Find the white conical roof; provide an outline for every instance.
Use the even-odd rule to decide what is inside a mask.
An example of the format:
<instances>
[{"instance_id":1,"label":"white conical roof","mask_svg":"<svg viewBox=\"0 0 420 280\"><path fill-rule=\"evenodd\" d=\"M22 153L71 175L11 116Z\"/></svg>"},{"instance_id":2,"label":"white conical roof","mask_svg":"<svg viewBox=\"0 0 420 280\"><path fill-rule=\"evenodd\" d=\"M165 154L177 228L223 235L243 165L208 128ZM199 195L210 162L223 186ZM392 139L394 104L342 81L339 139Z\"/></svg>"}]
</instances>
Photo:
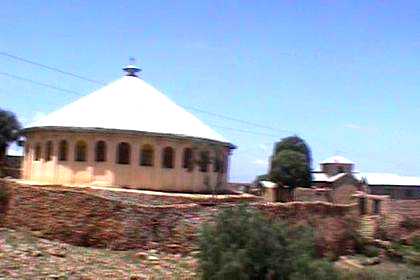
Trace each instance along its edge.
<instances>
[{"instance_id":1,"label":"white conical roof","mask_svg":"<svg viewBox=\"0 0 420 280\"><path fill-rule=\"evenodd\" d=\"M222 136L214 131L193 115L175 103L156 89L139 78L134 76L125 76L108 85L60 109L29 125L26 129L33 128L58 127L103 129L136 131L199 138L228 143Z\"/></svg>"}]
</instances>

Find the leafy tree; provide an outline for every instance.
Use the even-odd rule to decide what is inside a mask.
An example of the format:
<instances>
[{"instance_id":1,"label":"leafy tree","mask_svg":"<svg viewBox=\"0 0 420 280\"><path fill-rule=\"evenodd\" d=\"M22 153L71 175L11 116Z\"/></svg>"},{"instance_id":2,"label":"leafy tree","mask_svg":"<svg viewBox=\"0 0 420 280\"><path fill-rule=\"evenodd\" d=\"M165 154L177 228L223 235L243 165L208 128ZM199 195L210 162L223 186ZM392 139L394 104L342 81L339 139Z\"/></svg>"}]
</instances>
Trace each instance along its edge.
<instances>
[{"instance_id":1,"label":"leafy tree","mask_svg":"<svg viewBox=\"0 0 420 280\"><path fill-rule=\"evenodd\" d=\"M291 191L296 187L307 187L311 186L311 166L312 158L310 149L304 140L296 136L291 136L283 139L279 142L275 144L274 153L271 159L271 164L269 174L271 180L281 185L286 185L291 187Z\"/></svg>"},{"instance_id":2,"label":"leafy tree","mask_svg":"<svg viewBox=\"0 0 420 280\"><path fill-rule=\"evenodd\" d=\"M10 111L2 110L0 107L0 176L1 174L1 169L2 169L7 148L9 144L17 140L19 136L19 132L21 128L21 125L14 114Z\"/></svg>"},{"instance_id":3,"label":"leafy tree","mask_svg":"<svg viewBox=\"0 0 420 280\"><path fill-rule=\"evenodd\" d=\"M254 181L254 183L259 183L257 182L263 181L270 180L270 176L267 174L262 174L264 175L260 175L256 176L256 177Z\"/></svg>"},{"instance_id":4,"label":"leafy tree","mask_svg":"<svg viewBox=\"0 0 420 280\"><path fill-rule=\"evenodd\" d=\"M273 156L272 160L270 172L270 178L276 183L291 187L293 189L297 187L307 187L311 185L311 175L305 155L299 152L291 150L283 150Z\"/></svg>"},{"instance_id":5,"label":"leafy tree","mask_svg":"<svg viewBox=\"0 0 420 280\"><path fill-rule=\"evenodd\" d=\"M297 227L292 228L282 222L271 222L259 212L248 208L243 205L226 209L218 215L213 223L206 223L201 229L199 237L200 252L199 256L199 268L202 279L233 279L306 279L310 280L325 279L337 280L335 269L328 262L319 267L311 263L315 262L315 254L313 230L309 228ZM317 268L317 273L312 273L311 268Z\"/></svg>"},{"instance_id":6,"label":"leafy tree","mask_svg":"<svg viewBox=\"0 0 420 280\"><path fill-rule=\"evenodd\" d=\"M275 144L274 153L274 154L278 154L280 152L284 150L291 150L299 152L304 154L309 167L311 167L312 163L312 158L311 151L309 147L305 141L301 138L297 136L291 136L283 139Z\"/></svg>"}]
</instances>

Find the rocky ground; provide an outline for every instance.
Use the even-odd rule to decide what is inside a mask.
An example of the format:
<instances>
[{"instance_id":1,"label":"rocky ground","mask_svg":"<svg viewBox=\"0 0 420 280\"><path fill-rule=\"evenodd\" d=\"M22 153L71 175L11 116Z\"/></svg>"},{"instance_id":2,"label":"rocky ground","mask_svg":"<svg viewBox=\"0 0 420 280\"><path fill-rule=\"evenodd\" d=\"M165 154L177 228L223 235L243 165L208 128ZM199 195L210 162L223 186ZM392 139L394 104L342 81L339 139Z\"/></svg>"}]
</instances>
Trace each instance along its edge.
<instances>
[{"instance_id":1,"label":"rocky ground","mask_svg":"<svg viewBox=\"0 0 420 280\"><path fill-rule=\"evenodd\" d=\"M25 232L21 230L14 230L0 227L0 279L85 279L128 279L132 280L147 279L199 279L195 272L197 267L196 251L186 255L162 253L155 250L143 251L139 250L117 251L74 246L68 244L36 237L36 232ZM340 257L335 266L344 272L351 272L350 276L342 279L362 279L360 275L355 273L363 272L363 275L376 275L366 279L388 279L420 279L420 266L411 264L407 262L394 262L382 254L378 257L367 257L362 255L346 256Z\"/></svg>"},{"instance_id":2,"label":"rocky ground","mask_svg":"<svg viewBox=\"0 0 420 280\"><path fill-rule=\"evenodd\" d=\"M182 256L178 254L163 254L154 250L146 251L113 251L105 249L98 249L79 247L35 237L29 233L4 228L0 228L0 279L118 279L193 279L197 278L194 272L197 264L194 252L187 256Z\"/></svg>"}]
</instances>

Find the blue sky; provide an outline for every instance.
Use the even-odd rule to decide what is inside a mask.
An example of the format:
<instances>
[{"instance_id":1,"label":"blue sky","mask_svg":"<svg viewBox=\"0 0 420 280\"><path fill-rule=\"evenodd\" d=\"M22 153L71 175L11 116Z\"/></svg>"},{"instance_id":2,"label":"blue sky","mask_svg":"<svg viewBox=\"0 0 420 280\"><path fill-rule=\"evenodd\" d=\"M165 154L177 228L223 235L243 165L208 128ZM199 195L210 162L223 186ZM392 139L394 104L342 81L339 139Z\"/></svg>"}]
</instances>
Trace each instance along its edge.
<instances>
[{"instance_id":1,"label":"blue sky","mask_svg":"<svg viewBox=\"0 0 420 280\"><path fill-rule=\"evenodd\" d=\"M420 132L417 126L420 112L420 3L416 1L152 1L128 1L12 1L2 1L0 12L0 50L109 83L122 75L121 67L127 63L130 56L134 56L143 70L142 77L181 105L194 107L248 121L269 125L277 130L266 130L191 111L239 147L232 155L231 181L247 181L266 171L268 158L274 142L293 133L304 138L311 147L316 168L318 161L337 153L357 162L357 169L366 172L392 172L404 175L420 175ZM74 100L77 96L0 75L0 107L15 111L24 124ZM97 89L97 85L0 56L0 72L10 73L78 92L83 95ZM255 135L222 128L220 126L252 131L269 135Z\"/></svg>"}]
</instances>

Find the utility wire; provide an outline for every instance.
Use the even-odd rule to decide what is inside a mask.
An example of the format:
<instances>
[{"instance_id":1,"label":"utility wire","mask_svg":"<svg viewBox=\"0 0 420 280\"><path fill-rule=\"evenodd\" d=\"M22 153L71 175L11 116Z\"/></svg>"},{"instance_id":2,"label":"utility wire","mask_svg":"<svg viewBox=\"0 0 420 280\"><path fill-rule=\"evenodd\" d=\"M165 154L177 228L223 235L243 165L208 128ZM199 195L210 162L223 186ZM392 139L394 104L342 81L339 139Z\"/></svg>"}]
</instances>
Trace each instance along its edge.
<instances>
[{"instance_id":1,"label":"utility wire","mask_svg":"<svg viewBox=\"0 0 420 280\"><path fill-rule=\"evenodd\" d=\"M222 129L231 130L244 133L248 133L250 134L266 136L271 137L278 137L278 135L271 134L260 132L256 132L254 131L241 129L228 127L224 126L216 125L218 124L207 123L211 126L214 127L218 127Z\"/></svg>"},{"instance_id":2,"label":"utility wire","mask_svg":"<svg viewBox=\"0 0 420 280\"><path fill-rule=\"evenodd\" d=\"M65 89L49 84L36 81L26 78L8 73L4 72L0 72L0 76L1 75L24 81L38 85L57 90L64 92L70 93L75 95L80 96L81 94L75 91Z\"/></svg>"},{"instance_id":3,"label":"utility wire","mask_svg":"<svg viewBox=\"0 0 420 280\"><path fill-rule=\"evenodd\" d=\"M86 81L97 84L105 85L104 82L99 81L77 74L63 70L27 59L22 57L17 56L6 52L0 51L0 55L40 67L63 74L67 75ZM214 116L219 118L228 120L233 121L247 125L270 130L275 132L290 133L295 133L289 130L279 129L274 127L243 120L229 116L208 111L194 107L190 106L183 106L186 108L201 113ZM2 75L10 77L28 82L46 87L80 96L83 94L70 90L65 89L48 84L40 82L35 81L30 79L4 72L0 72L0 75ZM274 135L266 134L268 136L272 136Z\"/></svg>"},{"instance_id":4,"label":"utility wire","mask_svg":"<svg viewBox=\"0 0 420 280\"><path fill-rule=\"evenodd\" d=\"M1 75L12 78L30 83L37 85L72 94L80 97L82 94L76 91L66 89L54 86L50 84L39 82L26 78L8 73L4 72L0 72L0 76ZM278 137L278 135L271 134L242 129L211 124L211 126L218 127L224 129L250 134L267 136L272 137ZM188 108L198 110L205 113L218 116L218 117L233 120L239 122L245 123L245 124L257 126L263 128L269 128L262 125L256 124L225 116L195 108L191 107L185 107Z\"/></svg>"},{"instance_id":5,"label":"utility wire","mask_svg":"<svg viewBox=\"0 0 420 280\"><path fill-rule=\"evenodd\" d=\"M188 109L189 109L202 113L218 117L218 118L227 119L233 121L234 121L248 125L249 125L261 128L272 130L276 132L281 132L294 133L294 132L287 130L279 129L269 126L243 120L228 116L219 114L189 106L183 106Z\"/></svg>"},{"instance_id":6,"label":"utility wire","mask_svg":"<svg viewBox=\"0 0 420 280\"><path fill-rule=\"evenodd\" d=\"M0 55L16 60L20 61L37 66L53 71L63 74L67 75L83 80L93 83L100 84L106 84L103 82L99 81L82 76L71 72L65 71L55 67L53 67L40 63L30 60L11 54L4 52L0 51Z\"/></svg>"}]
</instances>

